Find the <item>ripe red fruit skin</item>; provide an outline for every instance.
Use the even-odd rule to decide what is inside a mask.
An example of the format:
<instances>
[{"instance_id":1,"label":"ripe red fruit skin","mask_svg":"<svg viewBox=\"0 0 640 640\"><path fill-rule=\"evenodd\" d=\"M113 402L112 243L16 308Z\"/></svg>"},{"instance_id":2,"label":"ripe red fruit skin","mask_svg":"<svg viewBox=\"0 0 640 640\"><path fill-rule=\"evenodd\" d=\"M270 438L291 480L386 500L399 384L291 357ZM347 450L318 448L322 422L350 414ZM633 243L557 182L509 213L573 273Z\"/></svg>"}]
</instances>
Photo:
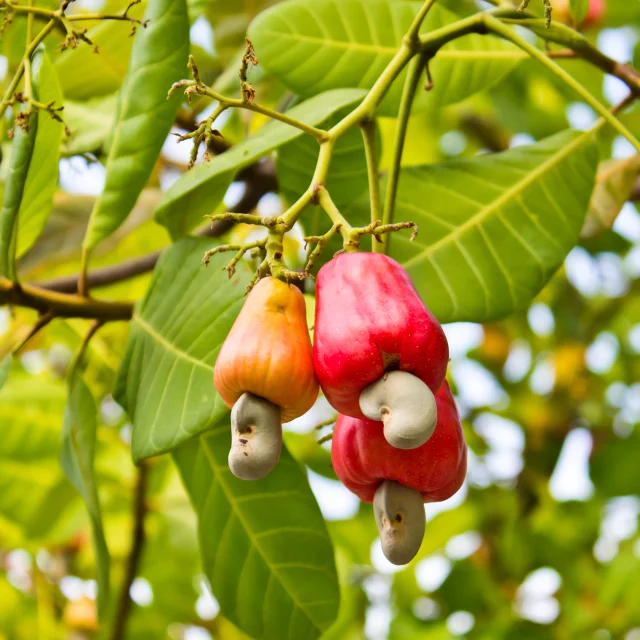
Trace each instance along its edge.
<instances>
[{"instance_id":1,"label":"ripe red fruit skin","mask_svg":"<svg viewBox=\"0 0 640 640\"><path fill-rule=\"evenodd\" d=\"M332 439L332 461L335 472L346 487L364 501L372 502L377 488L383 480L394 480L421 493L425 502L436 502L445 500L455 494L461 486L466 475L467 452L460 420L448 383L445 381L436 394L438 417L436 429L432 437L423 445L413 450L403 450L392 447L383 436L383 423L365 419L359 419L339 415Z\"/></svg>"},{"instance_id":2,"label":"ripe red fruit skin","mask_svg":"<svg viewBox=\"0 0 640 640\"><path fill-rule=\"evenodd\" d=\"M359 396L363 389L380 378L385 372L398 369L417 375L435 394L445 378L449 355L447 340L440 325L421 300L408 274L400 264L385 255L376 253L347 253L338 255L319 270L316 287L316 304L313 357L316 374L327 400L339 412L347 416L365 419L359 407Z\"/></svg>"},{"instance_id":3,"label":"ripe red fruit skin","mask_svg":"<svg viewBox=\"0 0 640 640\"><path fill-rule=\"evenodd\" d=\"M599 26L605 16L607 8L606 5L606 0L590 0L588 10L579 27L584 28ZM552 16L553 20L566 24L572 25L573 21L569 4L569 0L557 0L553 4L553 9Z\"/></svg>"},{"instance_id":4,"label":"ripe red fruit skin","mask_svg":"<svg viewBox=\"0 0 640 640\"><path fill-rule=\"evenodd\" d=\"M605 0L591 0L589 4L589 8L586 16L583 22L583 26L588 27L596 25L602 20L606 11L606 5Z\"/></svg>"}]
</instances>

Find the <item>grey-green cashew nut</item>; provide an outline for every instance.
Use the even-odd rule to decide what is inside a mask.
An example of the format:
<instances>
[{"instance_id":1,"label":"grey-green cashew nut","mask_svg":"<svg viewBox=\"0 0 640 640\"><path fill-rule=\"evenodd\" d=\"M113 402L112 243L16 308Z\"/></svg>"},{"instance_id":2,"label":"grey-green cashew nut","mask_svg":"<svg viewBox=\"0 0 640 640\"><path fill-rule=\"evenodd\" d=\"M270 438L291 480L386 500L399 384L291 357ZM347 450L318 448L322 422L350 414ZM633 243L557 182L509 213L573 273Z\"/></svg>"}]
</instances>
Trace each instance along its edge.
<instances>
[{"instance_id":1,"label":"grey-green cashew nut","mask_svg":"<svg viewBox=\"0 0 640 640\"><path fill-rule=\"evenodd\" d=\"M278 462L282 446L281 412L279 407L265 399L245 391L233 406L231 414L232 443L228 458L230 470L236 477L246 480L256 480L266 476L275 466Z\"/></svg>"},{"instance_id":2,"label":"grey-green cashew nut","mask_svg":"<svg viewBox=\"0 0 640 640\"><path fill-rule=\"evenodd\" d=\"M437 424L437 408L434 395L426 384L413 374L403 371L392 371L365 388L361 393L359 400L360 409L365 416L373 420L381 420L384 425L384 435L389 444L400 449L413 449L422 445L432 436Z\"/></svg>"},{"instance_id":3,"label":"grey-green cashew nut","mask_svg":"<svg viewBox=\"0 0 640 640\"><path fill-rule=\"evenodd\" d=\"M426 519L423 499L421 494L417 490L409 488L395 481L385 480L376 491L373 502L375 518L381 540L383 553L390 562L396 565L406 564L414 558L420 548L424 535Z\"/></svg>"}]
</instances>

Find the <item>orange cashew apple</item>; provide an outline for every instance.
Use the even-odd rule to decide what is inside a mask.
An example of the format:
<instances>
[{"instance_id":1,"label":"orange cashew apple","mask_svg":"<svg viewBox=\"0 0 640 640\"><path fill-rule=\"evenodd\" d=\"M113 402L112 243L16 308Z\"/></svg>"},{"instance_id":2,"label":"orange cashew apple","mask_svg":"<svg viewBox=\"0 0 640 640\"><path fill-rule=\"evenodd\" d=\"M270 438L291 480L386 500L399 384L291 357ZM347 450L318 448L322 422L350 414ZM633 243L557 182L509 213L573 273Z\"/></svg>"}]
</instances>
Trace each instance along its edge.
<instances>
[{"instance_id":1,"label":"orange cashew apple","mask_svg":"<svg viewBox=\"0 0 640 640\"><path fill-rule=\"evenodd\" d=\"M232 445L229 456L229 465L235 476L245 479L258 479L268 474L278 461L282 443L281 423L290 421L304 414L315 402L319 389L313 367L312 350L307 327L304 297L298 288L269 276L259 281L252 290L225 341L216 362L213 383L226 405L232 409Z\"/></svg>"}]
</instances>

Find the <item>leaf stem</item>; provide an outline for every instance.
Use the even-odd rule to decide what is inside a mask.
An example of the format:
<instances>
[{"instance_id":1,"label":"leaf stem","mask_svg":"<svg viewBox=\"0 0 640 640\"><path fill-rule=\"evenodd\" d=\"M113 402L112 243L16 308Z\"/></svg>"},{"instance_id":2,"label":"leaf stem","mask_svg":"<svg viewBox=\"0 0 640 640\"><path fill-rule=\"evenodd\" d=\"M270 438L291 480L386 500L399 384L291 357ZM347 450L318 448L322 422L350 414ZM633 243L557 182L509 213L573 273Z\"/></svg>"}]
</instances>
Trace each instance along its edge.
<instances>
[{"instance_id":1,"label":"leaf stem","mask_svg":"<svg viewBox=\"0 0 640 640\"><path fill-rule=\"evenodd\" d=\"M365 120L361 125L361 131L363 137L368 176L368 182L370 201L370 220L373 222L381 218L381 205L379 179L379 167L376 134L377 129L375 120ZM372 235L372 251L377 252L382 251L384 245L378 242L376 237Z\"/></svg>"},{"instance_id":2,"label":"leaf stem","mask_svg":"<svg viewBox=\"0 0 640 640\"><path fill-rule=\"evenodd\" d=\"M518 35L509 27L489 15L485 15L485 23L487 28L504 38L511 41L545 66L575 91L616 130L624 137L640 152L640 143L630 130L576 80L554 61L548 58L545 54Z\"/></svg>"},{"instance_id":3,"label":"leaf stem","mask_svg":"<svg viewBox=\"0 0 640 640\"><path fill-rule=\"evenodd\" d=\"M401 98L394 140L392 161L385 196L385 201L381 224L387 225L392 223L395 210L397 191L401 167L401 162L411 108L426 60L423 54L414 58L410 63ZM388 251L389 237L385 236L382 250L384 252Z\"/></svg>"}]
</instances>

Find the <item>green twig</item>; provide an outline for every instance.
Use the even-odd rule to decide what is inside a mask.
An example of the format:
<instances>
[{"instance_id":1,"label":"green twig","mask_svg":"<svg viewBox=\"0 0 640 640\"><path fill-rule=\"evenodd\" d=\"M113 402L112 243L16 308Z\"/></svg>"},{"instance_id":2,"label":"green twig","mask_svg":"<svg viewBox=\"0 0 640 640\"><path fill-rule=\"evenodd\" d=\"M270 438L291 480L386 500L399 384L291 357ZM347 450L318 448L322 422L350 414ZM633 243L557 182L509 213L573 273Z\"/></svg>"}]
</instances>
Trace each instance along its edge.
<instances>
[{"instance_id":1,"label":"green twig","mask_svg":"<svg viewBox=\"0 0 640 640\"><path fill-rule=\"evenodd\" d=\"M31 328L27 334L12 350L12 355L17 355L36 334L53 320L55 316L53 312L49 311L42 314Z\"/></svg>"},{"instance_id":2,"label":"green twig","mask_svg":"<svg viewBox=\"0 0 640 640\"><path fill-rule=\"evenodd\" d=\"M318 431L327 426L329 426L333 424L337 421L338 415L339 414L335 414L332 418L326 420L322 422L321 422L314 427L314 430Z\"/></svg>"},{"instance_id":3,"label":"green twig","mask_svg":"<svg viewBox=\"0 0 640 640\"><path fill-rule=\"evenodd\" d=\"M370 209L371 221L378 220L381 216L381 207L379 177L379 169L376 134L376 120L366 120L361 125L361 130L364 142L365 154L367 167L370 202ZM373 236L372 247L374 252L383 250L383 245Z\"/></svg>"},{"instance_id":4,"label":"green twig","mask_svg":"<svg viewBox=\"0 0 640 640\"><path fill-rule=\"evenodd\" d=\"M417 41L422 24L428 13L437 0L427 0L423 5L418 13L415 17L410 27L405 36L406 40L411 43Z\"/></svg>"},{"instance_id":5,"label":"green twig","mask_svg":"<svg viewBox=\"0 0 640 640\"><path fill-rule=\"evenodd\" d=\"M238 99L229 98L207 86L200 80L194 58L190 55L188 66L192 71L195 80L181 80L173 84L168 93L170 98L177 89L185 88L184 92L188 99L193 95L206 96L218 101L220 109L239 108L262 114L271 119L279 121L298 129L320 141L327 139L327 131L314 127L296 119L254 102L255 94L253 88L246 80L247 63L244 62L248 54L245 54L240 72L242 97ZM252 56L256 63L255 56Z\"/></svg>"},{"instance_id":6,"label":"green twig","mask_svg":"<svg viewBox=\"0 0 640 640\"><path fill-rule=\"evenodd\" d=\"M243 256L245 252L257 248L265 247L268 238L263 238L253 242L221 245L207 251L202 258L202 263L208 266L211 258L218 253L232 251L236 251L237 253L230 263L223 268L223 270L227 270L231 278L235 272L235 267Z\"/></svg>"},{"instance_id":7,"label":"green twig","mask_svg":"<svg viewBox=\"0 0 640 640\"><path fill-rule=\"evenodd\" d=\"M398 184L400 175L402 154L404 147L407 129L412 105L423 69L427 61L422 54L411 61L403 89L395 133L392 162L389 175L382 218L382 224L387 225L391 223L394 215ZM382 251L386 253L388 246L388 238L383 244Z\"/></svg>"},{"instance_id":8,"label":"green twig","mask_svg":"<svg viewBox=\"0 0 640 640\"><path fill-rule=\"evenodd\" d=\"M317 443L320 445L333 439L333 431L331 431L331 432L324 436L318 439Z\"/></svg>"},{"instance_id":9,"label":"green twig","mask_svg":"<svg viewBox=\"0 0 640 640\"><path fill-rule=\"evenodd\" d=\"M551 24L552 14L552 8L550 0L542 0L544 7L544 14L545 26L548 30ZM527 8L529 4L530 0L522 0L522 1L517 10L519 12L524 12Z\"/></svg>"},{"instance_id":10,"label":"green twig","mask_svg":"<svg viewBox=\"0 0 640 640\"><path fill-rule=\"evenodd\" d=\"M318 189L317 194L318 203L327 214L332 221L334 226L336 227L336 231L340 233L343 238L345 251L355 251L358 247L353 241L351 234L353 228L349 223L342 215L335 204L326 188L323 187Z\"/></svg>"},{"instance_id":11,"label":"green twig","mask_svg":"<svg viewBox=\"0 0 640 640\"><path fill-rule=\"evenodd\" d=\"M510 28L491 16L486 14L485 23L488 29L515 44L541 63L561 79L578 94L615 129L633 145L636 150L640 152L640 143L629 129L577 81L561 67L534 46L518 35Z\"/></svg>"},{"instance_id":12,"label":"green twig","mask_svg":"<svg viewBox=\"0 0 640 640\"><path fill-rule=\"evenodd\" d=\"M327 244L331 239L340 229L340 224L334 224L327 233L322 235L308 236L304 238L306 249L309 244L309 248L304 268L304 272L310 274L313 267L318 257L322 252ZM316 246L311 250L311 243L315 243Z\"/></svg>"},{"instance_id":13,"label":"green twig","mask_svg":"<svg viewBox=\"0 0 640 640\"><path fill-rule=\"evenodd\" d=\"M620 63L606 55L598 49L582 34L561 23L554 22L551 29L545 29L540 19L528 12L521 13L511 8L500 8L491 14L505 24L516 24L527 28L546 41L566 47L567 51L558 51L544 52L550 57L567 57L571 53L595 66L604 72L618 78L628 86L630 90L636 94L640 95L640 74L632 65Z\"/></svg>"},{"instance_id":14,"label":"green twig","mask_svg":"<svg viewBox=\"0 0 640 640\"><path fill-rule=\"evenodd\" d=\"M276 226L278 224L279 216L268 216L262 217L258 215L246 214L231 212L227 212L204 216L210 219L212 226L215 222L224 221L232 222L238 224L242 224L242 223L251 225L262 226L269 228Z\"/></svg>"},{"instance_id":15,"label":"green twig","mask_svg":"<svg viewBox=\"0 0 640 640\"><path fill-rule=\"evenodd\" d=\"M0 105L0 120L4 115L6 110L12 103L11 99L21 80L25 71L25 61L30 61L32 55L36 48L53 29L56 23L55 20L50 20L43 28L32 41L30 45L26 48L24 56L17 68Z\"/></svg>"}]
</instances>

